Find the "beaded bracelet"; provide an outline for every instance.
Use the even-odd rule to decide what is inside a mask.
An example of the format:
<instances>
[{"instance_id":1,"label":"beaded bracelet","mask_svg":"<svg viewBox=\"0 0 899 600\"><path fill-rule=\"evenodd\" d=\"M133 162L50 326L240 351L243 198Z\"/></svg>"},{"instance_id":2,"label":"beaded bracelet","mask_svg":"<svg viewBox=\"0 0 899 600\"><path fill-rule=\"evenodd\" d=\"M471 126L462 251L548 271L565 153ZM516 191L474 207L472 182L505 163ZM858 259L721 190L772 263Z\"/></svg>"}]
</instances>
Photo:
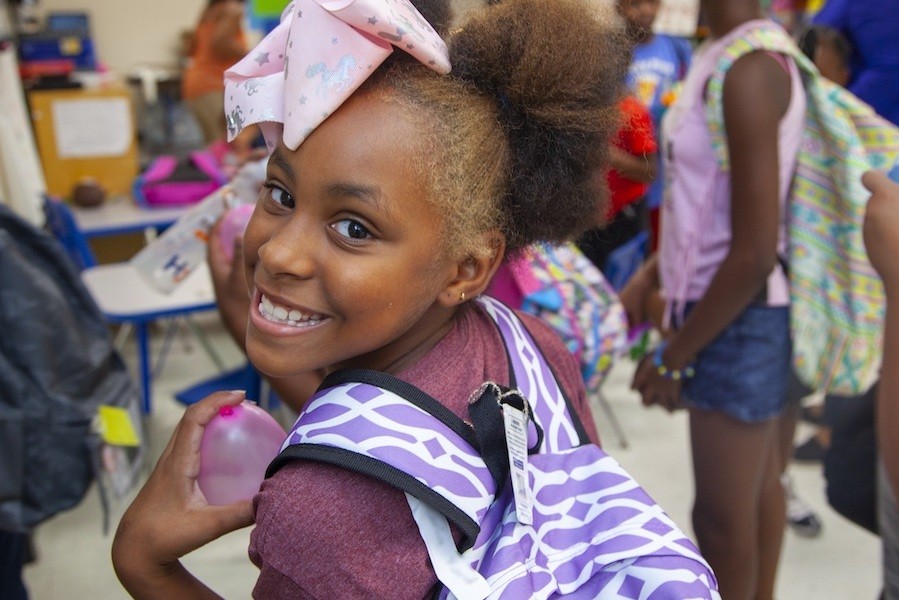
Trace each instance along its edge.
<instances>
[{"instance_id":1,"label":"beaded bracelet","mask_svg":"<svg viewBox=\"0 0 899 600\"><path fill-rule=\"evenodd\" d=\"M663 340L656 348L653 354L653 363L659 375L667 379L678 381L692 378L695 374L694 363L689 364L682 369L673 369L666 366L663 361L662 354L669 344Z\"/></svg>"}]
</instances>

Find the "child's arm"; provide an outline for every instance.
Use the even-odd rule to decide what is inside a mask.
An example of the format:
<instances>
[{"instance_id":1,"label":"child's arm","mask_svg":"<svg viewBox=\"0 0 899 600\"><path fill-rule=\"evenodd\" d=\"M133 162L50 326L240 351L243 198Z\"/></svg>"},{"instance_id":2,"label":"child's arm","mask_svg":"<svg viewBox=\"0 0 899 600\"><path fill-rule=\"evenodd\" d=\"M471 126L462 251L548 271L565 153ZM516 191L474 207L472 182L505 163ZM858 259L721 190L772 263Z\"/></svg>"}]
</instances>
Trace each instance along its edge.
<instances>
[{"instance_id":1,"label":"child's arm","mask_svg":"<svg viewBox=\"0 0 899 600\"><path fill-rule=\"evenodd\" d=\"M627 282L619 293L619 298L626 311L630 327L634 328L645 323L649 318L646 307L650 297L659 287L658 258L654 253L641 266Z\"/></svg>"},{"instance_id":2,"label":"child's arm","mask_svg":"<svg viewBox=\"0 0 899 600\"><path fill-rule=\"evenodd\" d=\"M641 183L651 183L655 178L658 166L657 147L651 117L648 110L638 101L632 97L626 97L619 105L626 123L619 133L616 143L610 144L610 166L622 178Z\"/></svg>"},{"instance_id":3,"label":"child's arm","mask_svg":"<svg viewBox=\"0 0 899 600\"><path fill-rule=\"evenodd\" d=\"M880 384L878 389L876 413L879 450L894 493L899 498L899 184L891 181L883 173L871 171L864 175L863 182L872 194L867 207L864 229L865 243L870 261L882 278L886 295L886 315L884 329L884 341Z\"/></svg>"},{"instance_id":4,"label":"child's arm","mask_svg":"<svg viewBox=\"0 0 899 600\"><path fill-rule=\"evenodd\" d=\"M613 145L611 148L610 161L611 168L618 172L621 177L641 183L651 183L655 178L658 166L658 161L656 152L637 154L637 155L629 153Z\"/></svg>"},{"instance_id":5,"label":"child's arm","mask_svg":"<svg viewBox=\"0 0 899 600\"><path fill-rule=\"evenodd\" d=\"M179 561L182 556L225 534L253 523L252 503L248 500L224 506L212 506L207 503L197 484L200 465L199 449L205 427L223 406L235 406L245 399L243 392L219 392L188 408L147 481L120 521L112 547L112 560L116 573L124 587L136 599L219 598L216 594L188 572Z\"/></svg>"}]
</instances>

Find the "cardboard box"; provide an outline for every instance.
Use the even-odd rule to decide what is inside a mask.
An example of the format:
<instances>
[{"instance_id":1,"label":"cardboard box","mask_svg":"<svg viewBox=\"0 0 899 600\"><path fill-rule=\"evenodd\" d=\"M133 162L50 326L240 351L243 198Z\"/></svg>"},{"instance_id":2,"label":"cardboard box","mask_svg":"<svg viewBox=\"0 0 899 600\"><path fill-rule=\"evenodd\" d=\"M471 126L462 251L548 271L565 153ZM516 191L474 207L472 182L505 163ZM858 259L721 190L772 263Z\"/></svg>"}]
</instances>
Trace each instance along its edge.
<instances>
[{"instance_id":1,"label":"cardboard box","mask_svg":"<svg viewBox=\"0 0 899 600\"><path fill-rule=\"evenodd\" d=\"M130 195L132 184L138 173L139 163L134 112L130 90L124 86L113 85L92 89L48 90L33 90L28 93L32 122L49 194L70 199L73 187L83 177L92 177L99 181L109 195Z\"/></svg>"}]
</instances>

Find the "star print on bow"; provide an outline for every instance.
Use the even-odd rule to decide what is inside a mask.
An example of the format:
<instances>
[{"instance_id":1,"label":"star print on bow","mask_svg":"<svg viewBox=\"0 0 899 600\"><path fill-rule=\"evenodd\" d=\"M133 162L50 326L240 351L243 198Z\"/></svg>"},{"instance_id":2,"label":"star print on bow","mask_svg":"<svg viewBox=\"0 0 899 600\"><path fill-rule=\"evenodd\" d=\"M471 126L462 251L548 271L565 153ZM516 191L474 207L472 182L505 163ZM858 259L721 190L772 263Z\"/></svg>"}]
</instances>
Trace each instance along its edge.
<instances>
[{"instance_id":1,"label":"star print on bow","mask_svg":"<svg viewBox=\"0 0 899 600\"><path fill-rule=\"evenodd\" d=\"M352 94L397 47L408 53L425 65L442 74L450 72L448 52L443 40L407 0L295 0L283 10L280 24L240 61L225 72L225 107L229 141L249 124L258 124L271 150L283 132L284 145L293 150Z\"/></svg>"}]
</instances>

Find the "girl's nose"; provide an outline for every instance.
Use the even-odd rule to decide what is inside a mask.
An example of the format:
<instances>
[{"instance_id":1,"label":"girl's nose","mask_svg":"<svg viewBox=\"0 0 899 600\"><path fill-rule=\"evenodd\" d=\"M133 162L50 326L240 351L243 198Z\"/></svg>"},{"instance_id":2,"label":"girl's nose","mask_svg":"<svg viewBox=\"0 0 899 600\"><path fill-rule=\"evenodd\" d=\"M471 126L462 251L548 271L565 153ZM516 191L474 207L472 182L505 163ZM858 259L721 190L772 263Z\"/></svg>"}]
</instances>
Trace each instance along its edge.
<instances>
[{"instance_id":1,"label":"girl's nose","mask_svg":"<svg viewBox=\"0 0 899 600\"><path fill-rule=\"evenodd\" d=\"M304 223L302 219L295 218L288 221L273 231L271 237L259 248L259 264L272 276L284 275L302 278L310 278L314 270L314 250L316 234Z\"/></svg>"}]
</instances>

